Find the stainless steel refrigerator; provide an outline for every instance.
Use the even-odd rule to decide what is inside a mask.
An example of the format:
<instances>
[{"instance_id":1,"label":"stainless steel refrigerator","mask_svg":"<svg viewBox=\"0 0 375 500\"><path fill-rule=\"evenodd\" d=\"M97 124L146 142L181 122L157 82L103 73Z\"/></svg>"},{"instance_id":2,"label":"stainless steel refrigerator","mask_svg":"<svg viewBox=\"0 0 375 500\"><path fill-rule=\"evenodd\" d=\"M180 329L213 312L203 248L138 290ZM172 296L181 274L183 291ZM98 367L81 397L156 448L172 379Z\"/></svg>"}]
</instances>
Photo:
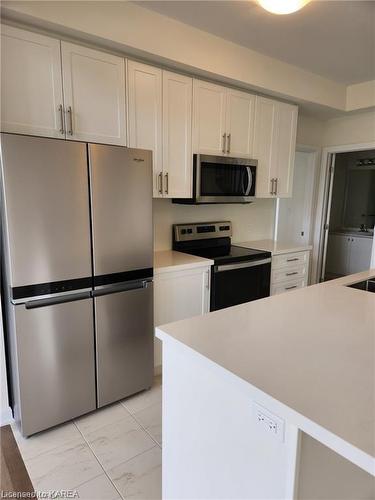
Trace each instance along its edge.
<instances>
[{"instance_id":1,"label":"stainless steel refrigerator","mask_svg":"<svg viewBox=\"0 0 375 500\"><path fill-rule=\"evenodd\" d=\"M10 374L10 396L15 419L20 423L22 433L27 436L123 398L151 386L153 374L153 283L152 168L152 152L118 147L1 133L2 281L5 307L6 341Z\"/></svg>"}]
</instances>

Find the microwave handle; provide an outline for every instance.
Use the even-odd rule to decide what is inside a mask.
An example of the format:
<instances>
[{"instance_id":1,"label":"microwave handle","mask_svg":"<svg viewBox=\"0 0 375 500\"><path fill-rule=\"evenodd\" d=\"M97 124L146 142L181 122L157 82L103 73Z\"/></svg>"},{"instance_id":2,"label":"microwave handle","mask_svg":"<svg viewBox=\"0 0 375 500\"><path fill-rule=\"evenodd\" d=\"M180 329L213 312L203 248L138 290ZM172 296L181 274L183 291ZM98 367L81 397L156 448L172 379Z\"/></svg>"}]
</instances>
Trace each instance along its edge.
<instances>
[{"instance_id":1,"label":"microwave handle","mask_svg":"<svg viewBox=\"0 0 375 500\"><path fill-rule=\"evenodd\" d=\"M253 183L252 178L251 166L250 168L249 166L247 167L246 168L248 180L248 183L247 188L245 192L245 196L249 196L250 191Z\"/></svg>"}]
</instances>

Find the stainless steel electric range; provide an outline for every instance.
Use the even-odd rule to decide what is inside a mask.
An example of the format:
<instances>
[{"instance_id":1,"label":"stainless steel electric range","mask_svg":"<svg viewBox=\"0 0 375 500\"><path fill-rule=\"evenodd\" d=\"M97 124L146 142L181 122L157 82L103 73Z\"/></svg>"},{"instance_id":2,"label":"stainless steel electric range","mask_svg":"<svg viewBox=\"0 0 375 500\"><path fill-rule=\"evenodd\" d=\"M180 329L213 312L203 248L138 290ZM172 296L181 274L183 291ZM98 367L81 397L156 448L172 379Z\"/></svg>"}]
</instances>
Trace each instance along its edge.
<instances>
[{"instance_id":1,"label":"stainless steel electric range","mask_svg":"<svg viewBox=\"0 0 375 500\"><path fill-rule=\"evenodd\" d=\"M232 228L231 222L225 221L214 222L173 225L173 249L179 251L213 260L214 264L211 268L211 288L210 307L211 311L217 310L266 297L270 295L271 259L271 252L246 248L231 244Z\"/></svg>"}]
</instances>

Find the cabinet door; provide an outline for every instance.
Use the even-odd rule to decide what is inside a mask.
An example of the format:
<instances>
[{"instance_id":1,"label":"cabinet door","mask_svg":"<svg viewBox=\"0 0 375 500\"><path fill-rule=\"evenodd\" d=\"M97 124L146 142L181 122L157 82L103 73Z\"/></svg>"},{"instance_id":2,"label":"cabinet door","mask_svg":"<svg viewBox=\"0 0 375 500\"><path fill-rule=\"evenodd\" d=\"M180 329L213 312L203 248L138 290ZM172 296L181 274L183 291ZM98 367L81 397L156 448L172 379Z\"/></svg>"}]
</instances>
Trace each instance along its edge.
<instances>
[{"instance_id":1,"label":"cabinet door","mask_svg":"<svg viewBox=\"0 0 375 500\"><path fill-rule=\"evenodd\" d=\"M194 80L193 103L193 126L194 146L193 148L195 153L203 153L223 156L226 150L224 145L226 132L225 127L226 88L213 84L198 80Z\"/></svg>"},{"instance_id":2,"label":"cabinet door","mask_svg":"<svg viewBox=\"0 0 375 500\"><path fill-rule=\"evenodd\" d=\"M162 71L157 68L136 62L128 60L127 65L128 89L128 111L129 147L153 150L153 197L160 197L163 195L161 177L163 172L162 159Z\"/></svg>"},{"instance_id":3,"label":"cabinet door","mask_svg":"<svg viewBox=\"0 0 375 500\"><path fill-rule=\"evenodd\" d=\"M50 137L64 137L64 132L61 120L63 103L60 52L60 41L52 38L7 26L2 26L1 39L1 60L2 64L1 81L1 131Z\"/></svg>"},{"instance_id":4,"label":"cabinet door","mask_svg":"<svg viewBox=\"0 0 375 500\"><path fill-rule=\"evenodd\" d=\"M276 132L277 140L275 160L277 163L277 197L282 198L292 197L293 180L294 164L296 144L297 121L298 109L296 106L278 102L277 105L277 111Z\"/></svg>"},{"instance_id":5,"label":"cabinet door","mask_svg":"<svg viewBox=\"0 0 375 500\"><path fill-rule=\"evenodd\" d=\"M181 75L163 71L163 158L164 180L164 197L185 198L191 197L192 193L192 148L191 135L192 131L191 127L192 117L192 79Z\"/></svg>"},{"instance_id":6,"label":"cabinet door","mask_svg":"<svg viewBox=\"0 0 375 500\"><path fill-rule=\"evenodd\" d=\"M203 267L194 269L176 272L161 273L155 276L154 281L154 322L156 326L176 321L203 314L209 312L210 304L210 267ZM156 367L161 365L161 341L155 338L155 354L154 363Z\"/></svg>"},{"instance_id":7,"label":"cabinet door","mask_svg":"<svg viewBox=\"0 0 375 500\"><path fill-rule=\"evenodd\" d=\"M349 274L349 267L350 243L350 237L346 235L330 234L329 236L328 243L326 261L326 275L334 275L343 276Z\"/></svg>"},{"instance_id":8,"label":"cabinet door","mask_svg":"<svg viewBox=\"0 0 375 500\"><path fill-rule=\"evenodd\" d=\"M351 245L350 246L349 270L348 274L352 274L367 270L370 268L371 255L372 247L372 238L368 237L351 237L350 240Z\"/></svg>"},{"instance_id":9,"label":"cabinet door","mask_svg":"<svg viewBox=\"0 0 375 500\"><path fill-rule=\"evenodd\" d=\"M227 94L226 117L226 131L228 135L227 142L227 152L230 156L251 157L253 146L255 103L255 96L244 92L237 91L232 89L228 89Z\"/></svg>"},{"instance_id":10,"label":"cabinet door","mask_svg":"<svg viewBox=\"0 0 375 500\"><path fill-rule=\"evenodd\" d=\"M126 146L125 117L125 67L123 58L69 43L61 42L62 60L67 139Z\"/></svg>"},{"instance_id":11,"label":"cabinet door","mask_svg":"<svg viewBox=\"0 0 375 500\"><path fill-rule=\"evenodd\" d=\"M274 100L256 96L255 112L254 135L254 158L258 160L256 183L256 196L263 198L273 197L273 187L272 179L277 178L276 151L276 142L277 104Z\"/></svg>"}]
</instances>

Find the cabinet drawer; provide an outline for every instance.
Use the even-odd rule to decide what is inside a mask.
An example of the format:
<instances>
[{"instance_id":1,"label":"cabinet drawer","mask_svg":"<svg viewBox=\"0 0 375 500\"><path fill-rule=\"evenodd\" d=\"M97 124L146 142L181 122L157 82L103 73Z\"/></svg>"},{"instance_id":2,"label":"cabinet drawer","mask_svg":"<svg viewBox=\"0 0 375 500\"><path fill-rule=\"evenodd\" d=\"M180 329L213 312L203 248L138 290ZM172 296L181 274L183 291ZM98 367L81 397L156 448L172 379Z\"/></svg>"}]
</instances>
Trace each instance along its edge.
<instances>
[{"instance_id":1,"label":"cabinet drawer","mask_svg":"<svg viewBox=\"0 0 375 500\"><path fill-rule=\"evenodd\" d=\"M306 277L308 273L307 265L300 266L294 266L292 267L286 266L280 269L272 269L271 282L273 285L282 282L293 280L295 280Z\"/></svg>"},{"instance_id":2,"label":"cabinet drawer","mask_svg":"<svg viewBox=\"0 0 375 500\"><path fill-rule=\"evenodd\" d=\"M302 252L297 252L279 255L274 256L272 259L272 269L278 269L288 267L295 267L303 264L307 265L309 260L309 251L304 251Z\"/></svg>"},{"instance_id":3,"label":"cabinet drawer","mask_svg":"<svg viewBox=\"0 0 375 500\"><path fill-rule=\"evenodd\" d=\"M295 280L278 284L272 285L271 288L271 295L275 295L295 290L307 286L307 280L308 279L304 278L303 279Z\"/></svg>"}]
</instances>

